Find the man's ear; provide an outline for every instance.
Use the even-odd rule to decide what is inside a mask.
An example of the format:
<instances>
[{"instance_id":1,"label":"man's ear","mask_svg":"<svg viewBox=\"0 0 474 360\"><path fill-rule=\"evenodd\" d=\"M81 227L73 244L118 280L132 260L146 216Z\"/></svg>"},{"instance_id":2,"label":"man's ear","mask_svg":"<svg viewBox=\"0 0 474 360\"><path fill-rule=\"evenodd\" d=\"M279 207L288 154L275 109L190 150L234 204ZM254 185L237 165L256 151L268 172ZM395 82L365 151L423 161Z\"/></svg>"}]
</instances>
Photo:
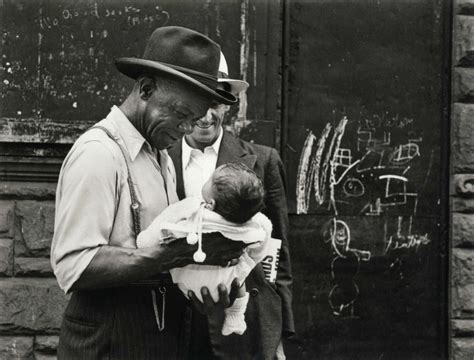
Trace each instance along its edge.
<instances>
[{"instance_id":1,"label":"man's ear","mask_svg":"<svg viewBox=\"0 0 474 360\"><path fill-rule=\"evenodd\" d=\"M142 77L138 80L139 84L139 94L141 99L144 100L148 100L151 96L156 88L156 84L155 79L145 76L143 77Z\"/></svg>"},{"instance_id":2,"label":"man's ear","mask_svg":"<svg viewBox=\"0 0 474 360\"><path fill-rule=\"evenodd\" d=\"M210 200L206 202L205 208L212 211L213 209L214 211L215 205L215 201L214 199L210 199Z\"/></svg>"}]
</instances>

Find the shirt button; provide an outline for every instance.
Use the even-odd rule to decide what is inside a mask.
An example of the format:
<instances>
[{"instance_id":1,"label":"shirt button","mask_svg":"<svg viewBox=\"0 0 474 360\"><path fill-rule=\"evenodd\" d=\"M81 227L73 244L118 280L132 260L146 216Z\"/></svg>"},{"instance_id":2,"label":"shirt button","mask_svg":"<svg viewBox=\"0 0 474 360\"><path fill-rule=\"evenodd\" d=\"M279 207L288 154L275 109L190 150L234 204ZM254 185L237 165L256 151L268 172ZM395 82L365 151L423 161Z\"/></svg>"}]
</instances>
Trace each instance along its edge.
<instances>
[{"instance_id":1,"label":"shirt button","mask_svg":"<svg viewBox=\"0 0 474 360\"><path fill-rule=\"evenodd\" d=\"M254 297L258 295L259 294L259 290L256 288L252 288L250 291L250 295Z\"/></svg>"}]
</instances>

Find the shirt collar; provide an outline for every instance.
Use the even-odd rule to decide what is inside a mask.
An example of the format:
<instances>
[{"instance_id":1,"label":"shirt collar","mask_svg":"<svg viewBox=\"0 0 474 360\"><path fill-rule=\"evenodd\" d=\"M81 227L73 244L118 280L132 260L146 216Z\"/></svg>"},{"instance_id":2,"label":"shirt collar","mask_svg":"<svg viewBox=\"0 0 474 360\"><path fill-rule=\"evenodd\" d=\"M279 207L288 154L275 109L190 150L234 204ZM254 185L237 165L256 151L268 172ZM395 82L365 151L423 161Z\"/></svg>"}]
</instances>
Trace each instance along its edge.
<instances>
[{"instance_id":1,"label":"shirt collar","mask_svg":"<svg viewBox=\"0 0 474 360\"><path fill-rule=\"evenodd\" d=\"M144 143L148 144L144 138L139 132L132 124L122 111L117 106L113 106L110 113L108 117L111 116L122 139L132 161L134 161L141 149Z\"/></svg>"},{"instance_id":2,"label":"shirt collar","mask_svg":"<svg viewBox=\"0 0 474 360\"><path fill-rule=\"evenodd\" d=\"M182 145L182 164L183 168L186 168L189 163L191 156L192 150L195 150L200 151L198 150L193 148L186 142L186 138L184 137L183 136ZM220 132L218 137L212 145L208 146L204 149L204 151L209 148L213 149L216 154L218 155L223 136L223 129L224 128L220 127Z\"/></svg>"}]
</instances>

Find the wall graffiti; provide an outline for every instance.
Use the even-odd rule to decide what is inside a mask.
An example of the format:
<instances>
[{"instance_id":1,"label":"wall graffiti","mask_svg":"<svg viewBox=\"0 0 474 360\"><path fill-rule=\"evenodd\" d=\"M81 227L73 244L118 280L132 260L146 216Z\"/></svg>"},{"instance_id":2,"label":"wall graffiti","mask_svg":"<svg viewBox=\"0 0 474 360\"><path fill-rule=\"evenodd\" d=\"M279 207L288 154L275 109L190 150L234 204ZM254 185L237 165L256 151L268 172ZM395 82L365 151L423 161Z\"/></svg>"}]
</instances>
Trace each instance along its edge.
<instances>
[{"instance_id":1,"label":"wall graffiti","mask_svg":"<svg viewBox=\"0 0 474 360\"><path fill-rule=\"evenodd\" d=\"M327 238L326 242L330 242L335 257L333 259L331 263L331 274L333 286L329 292L328 300L334 315L352 318L357 316L354 310L354 305L359 295L359 288L356 281L357 274L359 273L360 261L369 261L371 257L371 252L354 248L351 244L351 232L349 227L343 220L331 219L325 232Z\"/></svg>"},{"instance_id":2,"label":"wall graffiti","mask_svg":"<svg viewBox=\"0 0 474 360\"><path fill-rule=\"evenodd\" d=\"M418 233L414 225L417 215L419 199L427 180L432 164L431 159L428 164L424 179L419 177L419 162L423 146L423 136L414 130L414 119L401 118L397 116L387 118L378 116L353 122L344 115L336 122L326 124L318 136L309 130L300 155L296 183L296 214L306 214L313 210L331 217L323 232L324 241L330 244L332 255L331 268L332 288L328 290L328 300L334 315L344 318L353 318L357 317L354 307L360 294L357 277L362 262L370 262L373 255L382 256L393 256L390 266L400 272L398 276L403 277L403 260L397 255L401 251L412 251L417 252L420 247L431 244L429 233ZM375 239L367 239L362 243L350 234L355 226L360 235L361 229L356 222L360 217L373 219L371 226L375 227L361 231L370 231L382 227L382 231L374 231L380 235Z\"/></svg>"},{"instance_id":3,"label":"wall graffiti","mask_svg":"<svg viewBox=\"0 0 474 360\"><path fill-rule=\"evenodd\" d=\"M290 4L289 49L288 74L288 94L287 122L282 127L282 149L289 186L288 199L291 229L289 236L293 266L296 311L303 334L301 358L336 359L446 359L445 346L449 319L445 305L449 288L446 282L446 265L449 246L446 219L448 196L446 186L448 154L444 153L446 141L446 103L444 97L449 80L446 75L450 29L444 25L451 15L439 2L417 1L295 1ZM339 250L329 229L338 228L342 239L350 233L350 248L369 252L371 257L364 261L358 252Z\"/></svg>"}]
</instances>

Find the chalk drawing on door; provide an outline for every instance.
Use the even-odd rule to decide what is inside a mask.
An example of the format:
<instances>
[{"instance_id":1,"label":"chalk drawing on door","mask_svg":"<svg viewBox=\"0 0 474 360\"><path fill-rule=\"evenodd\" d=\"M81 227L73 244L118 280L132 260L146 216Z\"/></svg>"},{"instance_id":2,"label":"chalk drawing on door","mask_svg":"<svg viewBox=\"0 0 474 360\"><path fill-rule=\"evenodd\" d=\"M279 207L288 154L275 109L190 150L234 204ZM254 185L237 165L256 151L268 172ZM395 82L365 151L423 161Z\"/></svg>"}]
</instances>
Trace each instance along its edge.
<instances>
[{"instance_id":1,"label":"chalk drawing on door","mask_svg":"<svg viewBox=\"0 0 474 360\"><path fill-rule=\"evenodd\" d=\"M413 230L419 199L419 192L423 189L431 167L431 161L422 187L411 178L413 170L419 167L423 137L407 127L413 126L413 120L390 122L386 119L374 117L374 121L365 119L351 124L347 117L343 116L339 121L325 124L318 137L313 131L308 131L302 150L298 167L296 183L296 206L297 214L307 214L311 207L314 211L332 216L331 225L324 235L325 241L331 244L332 254L331 271L333 285L328 294L328 299L334 315L344 317L358 317L353 308L360 294L357 278L361 261L369 262L373 254L370 245L358 245L368 249L358 249L356 245L351 246L351 226L360 230L360 225L355 223L351 225L352 220L343 216L379 218L378 226L384 226L383 239L381 234L372 240L377 248L376 255L395 255L394 265L397 261L398 251L415 252L422 246L428 245L431 241L428 234L417 234Z\"/></svg>"}]
</instances>

